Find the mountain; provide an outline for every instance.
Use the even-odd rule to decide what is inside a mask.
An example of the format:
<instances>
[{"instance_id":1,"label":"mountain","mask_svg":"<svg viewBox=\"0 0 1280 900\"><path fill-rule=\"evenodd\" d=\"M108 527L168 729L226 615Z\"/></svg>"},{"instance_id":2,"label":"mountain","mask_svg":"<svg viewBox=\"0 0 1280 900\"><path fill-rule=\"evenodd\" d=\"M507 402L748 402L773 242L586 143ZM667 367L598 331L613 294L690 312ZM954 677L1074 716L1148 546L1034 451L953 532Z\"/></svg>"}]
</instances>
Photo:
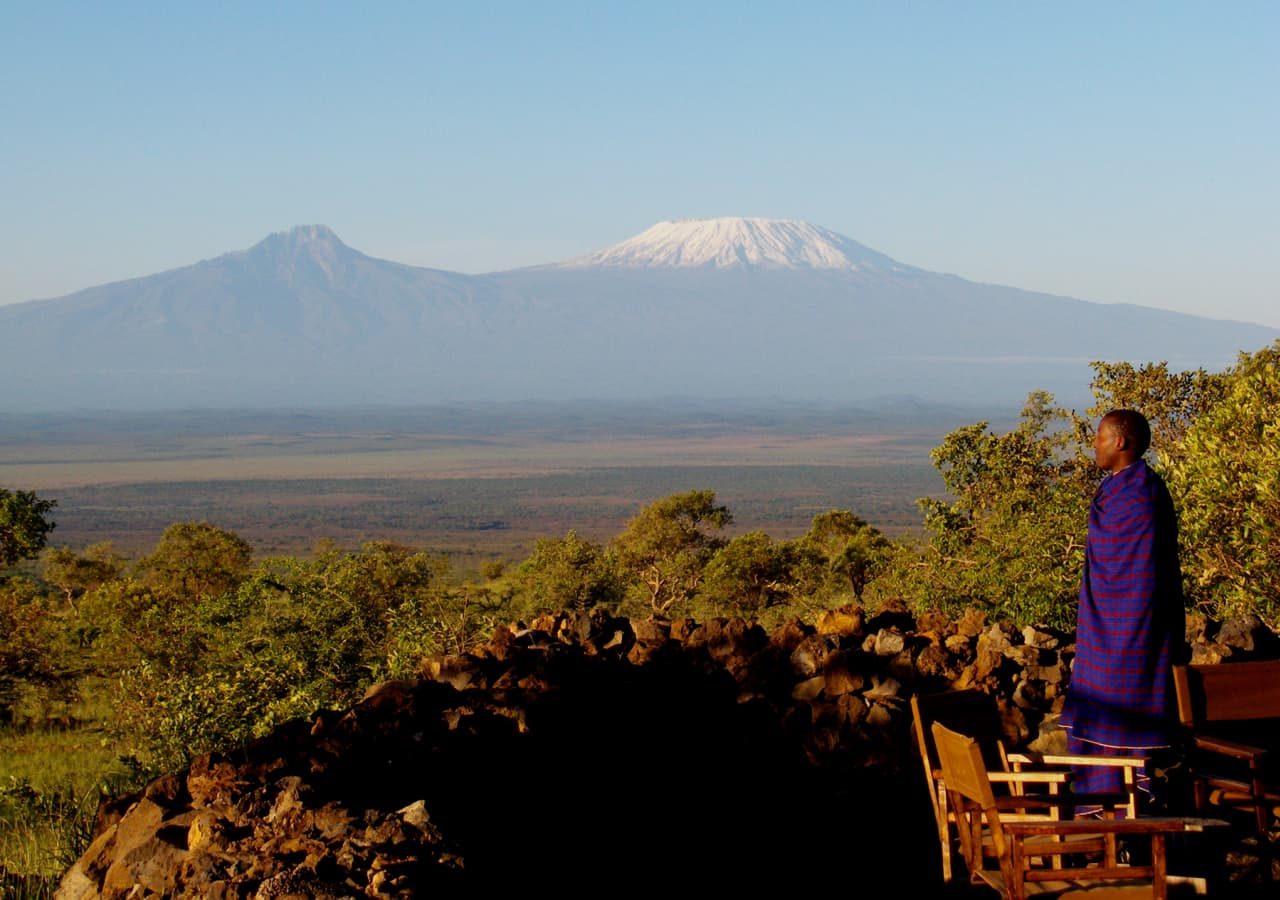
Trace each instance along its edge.
<instances>
[{"instance_id":1,"label":"mountain","mask_svg":"<svg viewBox=\"0 0 1280 900\"><path fill-rule=\"evenodd\" d=\"M834 232L801 221L752 218L690 219L659 223L628 240L580 258L559 264L558 268L581 268L597 266L644 268L686 268L690 267L816 269L855 271L860 269L901 270L905 268L888 257Z\"/></svg>"},{"instance_id":2,"label":"mountain","mask_svg":"<svg viewBox=\"0 0 1280 900\"><path fill-rule=\"evenodd\" d=\"M349 248L326 226L302 226L270 236L251 248L154 275L92 288L65 297L0 308L0 410L436 403L456 401L567 398L725 397L854 402L878 395L914 394L929 401L974 404L1015 403L1036 387L1083 399L1092 359L1167 360L1176 367L1223 367L1240 351L1260 348L1280 336L1277 330L1127 305L1108 305L968 281L911 267L831 231L798 221L731 218L664 222L612 247L566 262L473 276L379 260Z\"/></svg>"}]
</instances>

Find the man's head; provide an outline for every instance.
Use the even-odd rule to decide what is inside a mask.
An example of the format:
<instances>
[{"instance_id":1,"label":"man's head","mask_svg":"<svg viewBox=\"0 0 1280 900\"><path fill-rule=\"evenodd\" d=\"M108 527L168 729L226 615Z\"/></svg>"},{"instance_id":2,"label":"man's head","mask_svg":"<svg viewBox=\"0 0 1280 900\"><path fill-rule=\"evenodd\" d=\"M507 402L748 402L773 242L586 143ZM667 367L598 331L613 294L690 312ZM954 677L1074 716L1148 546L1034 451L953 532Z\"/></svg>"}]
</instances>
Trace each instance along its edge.
<instances>
[{"instance_id":1,"label":"man's head","mask_svg":"<svg viewBox=\"0 0 1280 900\"><path fill-rule=\"evenodd\" d=\"M1095 459L1099 467L1111 473L1117 472L1141 458L1150 445L1150 428L1145 416L1133 410L1120 409L1110 411L1100 420L1094 440Z\"/></svg>"}]
</instances>

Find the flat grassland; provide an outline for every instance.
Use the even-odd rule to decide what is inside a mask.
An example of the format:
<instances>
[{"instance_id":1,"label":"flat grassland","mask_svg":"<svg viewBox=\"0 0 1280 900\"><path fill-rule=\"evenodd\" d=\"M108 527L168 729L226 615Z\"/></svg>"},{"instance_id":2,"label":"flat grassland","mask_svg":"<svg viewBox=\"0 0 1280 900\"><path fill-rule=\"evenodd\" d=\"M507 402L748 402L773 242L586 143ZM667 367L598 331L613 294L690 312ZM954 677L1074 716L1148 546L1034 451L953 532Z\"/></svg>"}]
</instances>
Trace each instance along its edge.
<instances>
[{"instance_id":1,"label":"flat grassland","mask_svg":"<svg viewBox=\"0 0 1280 900\"><path fill-rule=\"evenodd\" d=\"M385 539L477 559L516 558L527 552L536 536L561 536L571 528L598 541L616 534L643 503L680 491L711 488L735 515L734 534L758 528L779 539L803 533L816 512L847 507L894 536L918 530L917 497L940 494L941 482L928 456L947 431L977 416L948 410L878 412L698 405L543 404L458 408L378 409L313 412L187 412L163 414L0 416L0 486L31 490L58 502L52 544L79 547L106 539L128 554L144 553L174 521L206 520L239 533L263 554L307 552L322 538L350 548L370 539Z\"/></svg>"}]
</instances>

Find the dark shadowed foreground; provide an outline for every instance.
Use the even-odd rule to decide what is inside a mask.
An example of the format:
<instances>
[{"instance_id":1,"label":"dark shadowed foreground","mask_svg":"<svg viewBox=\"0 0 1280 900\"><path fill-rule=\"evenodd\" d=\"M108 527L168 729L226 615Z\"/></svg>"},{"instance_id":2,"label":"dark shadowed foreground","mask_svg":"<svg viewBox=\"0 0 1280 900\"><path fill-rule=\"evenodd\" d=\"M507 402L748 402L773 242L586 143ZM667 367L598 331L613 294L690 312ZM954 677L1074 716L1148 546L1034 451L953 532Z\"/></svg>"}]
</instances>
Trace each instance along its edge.
<instances>
[{"instance_id":1,"label":"dark shadowed foreground","mask_svg":"<svg viewBox=\"0 0 1280 900\"><path fill-rule=\"evenodd\" d=\"M430 896L432 892L545 890L567 895L622 895L683 889L758 893L768 884L866 897L967 895L963 885L944 892L926 789L908 739L907 694L961 685L995 693L1011 742L1049 739L1070 648L1059 634L987 623L977 612L957 621L890 610L870 618L854 607L823 614L815 627L792 621L771 633L741 620L630 622L602 612L545 616L518 632L505 628L466 655L428 659L420 681L384 683L349 711L327 711L292 723L239 751L198 757L188 770L156 779L142 793L104 805L93 845L63 879L60 897L281 897ZM1200 640L1202 655L1220 645Z\"/></svg>"}]
</instances>

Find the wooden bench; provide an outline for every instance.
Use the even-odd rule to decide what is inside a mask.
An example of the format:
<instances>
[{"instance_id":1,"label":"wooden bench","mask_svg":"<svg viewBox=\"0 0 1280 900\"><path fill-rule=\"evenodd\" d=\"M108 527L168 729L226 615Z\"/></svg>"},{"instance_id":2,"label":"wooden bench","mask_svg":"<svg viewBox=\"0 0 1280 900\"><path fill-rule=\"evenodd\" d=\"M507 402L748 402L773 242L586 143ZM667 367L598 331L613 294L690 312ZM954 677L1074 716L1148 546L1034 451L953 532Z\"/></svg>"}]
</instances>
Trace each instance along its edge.
<instances>
[{"instance_id":1,"label":"wooden bench","mask_svg":"<svg viewBox=\"0 0 1280 900\"><path fill-rule=\"evenodd\" d=\"M1265 878L1271 879L1271 848L1268 834L1272 821L1280 815L1280 660L1272 661L1179 666L1173 667L1180 722L1187 730L1190 769L1198 812L1211 807L1246 817L1258 841L1260 862Z\"/></svg>"}]
</instances>

